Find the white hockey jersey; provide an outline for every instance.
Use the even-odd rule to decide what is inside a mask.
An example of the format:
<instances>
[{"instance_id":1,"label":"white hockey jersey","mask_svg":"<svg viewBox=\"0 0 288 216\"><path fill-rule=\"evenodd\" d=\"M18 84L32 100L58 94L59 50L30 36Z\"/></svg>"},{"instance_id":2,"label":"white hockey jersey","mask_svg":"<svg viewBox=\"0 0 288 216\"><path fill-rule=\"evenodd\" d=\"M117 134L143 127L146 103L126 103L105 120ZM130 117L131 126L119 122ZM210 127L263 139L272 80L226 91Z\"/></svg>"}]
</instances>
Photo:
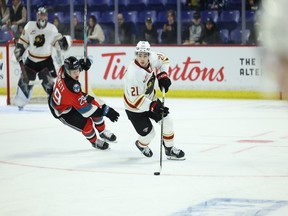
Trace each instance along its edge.
<instances>
[{"instance_id":1,"label":"white hockey jersey","mask_svg":"<svg viewBox=\"0 0 288 216\"><path fill-rule=\"evenodd\" d=\"M138 64L136 60L132 61L129 65L126 72L124 79L124 104L126 109L130 111L138 113L142 112L149 111L150 107L150 103L154 100L156 100L156 92L154 88L156 76L156 72L155 69L157 69L161 72L168 72L169 65L169 61L167 57L160 53L153 52L150 52L149 61L150 64L148 69L144 69Z\"/></svg>"},{"instance_id":2,"label":"white hockey jersey","mask_svg":"<svg viewBox=\"0 0 288 216\"><path fill-rule=\"evenodd\" d=\"M23 44L24 48L29 50L28 51L28 58L32 60L34 62L38 62L42 61L46 59L52 55L52 47L54 46L58 49L60 49L59 44L58 46L57 40L61 39L62 38L62 34L58 33L56 26L50 23L47 23L47 26L43 29L38 29L36 21L29 21L25 26L18 43L19 43Z\"/></svg>"}]
</instances>

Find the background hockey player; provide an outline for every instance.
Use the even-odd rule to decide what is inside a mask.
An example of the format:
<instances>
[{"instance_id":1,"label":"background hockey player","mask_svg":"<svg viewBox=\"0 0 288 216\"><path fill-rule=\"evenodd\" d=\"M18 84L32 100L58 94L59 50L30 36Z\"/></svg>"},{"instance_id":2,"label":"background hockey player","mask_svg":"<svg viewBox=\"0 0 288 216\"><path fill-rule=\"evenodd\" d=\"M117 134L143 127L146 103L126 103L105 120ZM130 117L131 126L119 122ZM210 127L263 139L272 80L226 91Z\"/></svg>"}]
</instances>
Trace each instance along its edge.
<instances>
[{"instance_id":1,"label":"background hockey player","mask_svg":"<svg viewBox=\"0 0 288 216\"><path fill-rule=\"evenodd\" d=\"M125 85L124 102L127 115L139 136L137 141L135 143L138 149L147 157L152 157L153 153L149 146L150 143L155 136L155 132L150 118L158 122L162 119L162 112L164 113L163 130L163 136L165 152L168 159L184 159L185 155L183 151L174 147L174 135L173 122L169 114L169 109L163 106L160 100L157 99L154 87L155 80L157 77L160 89L164 88L166 93L168 92L171 82L168 76L169 60L165 55L150 51L150 44L146 41L139 41L136 47L135 52L136 56L135 60L131 62L127 69L125 76ZM155 69L160 70L157 76L155 72Z\"/></svg>"},{"instance_id":2,"label":"background hockey player","mask_svg":"<svg viewBox=\"0 0 288 216\"><path fill-rule=\"evenodd\" d=\"M48 105L54 117L58 119L63 123L81 132L94 147L104 150L108 148L109 144L101 139L97 138L94 126L98 130L100 137L107 141L116 141L116 136L105 128L105 123L103 117L104 115L113 122L117 121L120 114L112 108L106 105L107 104L100 105L100 102L93 98L93 97L82 92L81 85L79 81L80 71L89 69L91 65L89 58L85 63L83 59L77 60L75 57L71 56L64 60L64 65L60 69L52 93L49 97Z\"/></svg>"},{"instance_id":3,"label":"background hockey player","mask_svg":"<svg viewBox=\"0 0 288 216\"><path fill-rule=\"evenodd\" d=\"M37 17L37 21L30 21L26 24L14 51L15 56L21 67L22 73L19 80L16 96L13 101L14 105L18 106L20 110L28 103L32 95L33 81L38 77L41 82L42 86L47 94L51 91L53 84L53 79L57 76L51 55L52 53L52 48L55 47L58 51L58 55L60 55L60 50L67 50L71 45L71 36L62 36L54 25L48 22L48 15L47 11L44 7L38 8ZM24 65L23 62L23 55L26 49L27 51L27 58Z\"/></svg>"},{"instance_id":4,"label":"background hockey player","mask_svg":"<svg viewBox=\"0 0 288 216\"><path fill-rule=\"evenodd\" d=\"M288 7L288 0L262 0L262 6L260 16L259 35L261 35L262 42L264 46L266 57L264 62L267 67L267 71L271 72L272 76L276 77L277 81L282 92L286 94L288 93L288 15L287 11Z\"/></svg>"}]
</instances>

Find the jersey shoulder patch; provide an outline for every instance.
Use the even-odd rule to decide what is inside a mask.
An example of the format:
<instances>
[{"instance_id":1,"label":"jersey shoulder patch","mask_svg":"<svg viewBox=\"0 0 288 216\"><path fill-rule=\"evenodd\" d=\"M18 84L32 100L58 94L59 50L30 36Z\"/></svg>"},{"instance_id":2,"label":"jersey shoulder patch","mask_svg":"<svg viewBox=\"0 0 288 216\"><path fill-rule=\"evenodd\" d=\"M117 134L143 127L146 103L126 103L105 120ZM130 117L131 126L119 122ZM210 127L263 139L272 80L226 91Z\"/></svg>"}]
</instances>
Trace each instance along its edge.
<instances>
[{"instance_id":1,"label":"jersey shoulder patch","mask_svg":"<svg viewBox=\"0 0 288 216\"><path fill-rule=\"evenodd\" d=\"M64 81L67 87L72 93L76 93L77 94L83 90L81 90L81 86L80 82L77 81L72 79L73 78L67 77L66 78L65 76Z\"/></svg>"},{"instance_id":2,"label":"jersey shoulder patch","mask_svg":"<svg viewBox=\"0 0 288 216\"><path fill-rule=\"evenodd\" d=\"M78 93L81 91L81 88L79 84L77 83L76 82L73 86L73 92Z\"/></svg>"}]
</instances>

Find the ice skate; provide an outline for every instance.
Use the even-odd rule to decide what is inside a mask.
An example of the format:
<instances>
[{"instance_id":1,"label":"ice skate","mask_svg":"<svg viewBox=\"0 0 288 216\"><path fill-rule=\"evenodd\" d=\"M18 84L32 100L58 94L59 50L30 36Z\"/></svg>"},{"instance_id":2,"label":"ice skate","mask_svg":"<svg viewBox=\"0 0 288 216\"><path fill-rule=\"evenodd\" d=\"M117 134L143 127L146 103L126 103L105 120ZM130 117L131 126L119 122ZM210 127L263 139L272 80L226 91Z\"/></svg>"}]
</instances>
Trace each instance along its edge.
<instances>
[{"instance_id":1,"label":"ice skate","mask_svg":"<svg viewBox=\"0 0 288 216\"><path fill-rule=\"evenodd\" d=\"M109 144L106 142L102 140L98 139L94 142L96 143L92 143L92 145L93 147L98 149L105 150L109 148Z\"/></svg>"},{"instance_id":2,"label":"ice skate","mask_svg":"<svg viewBox=\"0 0 288 216\"><path fill-rule=\"evenodd\" d=\"M147 157L152 157L153 156L153 152L151 150L148 146L144 147L140 146L138 140L135 142L135 144L140 151Z\"/></svg>"},{"instance_id":3,"label":"ice skate","mask_svg":"<svg viewBox=\"0 0 288 216\"><path fill-rule=\"evenodd\" d=\"M114 134L108 130L104 129L106 130L104 130L99 134L101 138L105 140L106 141L113 142L117 142L116 138L117 139L118 138L114 135L116 134Z\"/></svg>"},{"instance_id":4,"label":"ice skate","mask_svg":"<svg viewBox=\"0 0 288 216\"><path fill-rule=\"evenodd\" d=\"M172 147L167 147L163 144L165 148L165 153L167 157L168 160L183 160L187 159L185 157L185 153L180 149L175 148L174 146Z\"/></svg>"}]
</instances>

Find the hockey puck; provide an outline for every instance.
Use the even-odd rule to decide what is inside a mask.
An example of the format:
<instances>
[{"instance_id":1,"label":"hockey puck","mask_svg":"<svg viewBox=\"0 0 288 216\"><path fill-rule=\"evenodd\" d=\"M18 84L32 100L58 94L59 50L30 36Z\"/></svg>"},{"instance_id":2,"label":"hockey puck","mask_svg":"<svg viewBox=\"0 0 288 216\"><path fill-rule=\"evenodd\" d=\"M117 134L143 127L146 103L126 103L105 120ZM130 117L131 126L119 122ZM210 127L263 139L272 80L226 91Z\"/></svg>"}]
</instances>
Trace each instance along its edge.
<instances>
[{"instance_id":1,"label":"hockey puck","mask_svg":"<svg viewBox=\"0 0 288 216\"><path fill-rule=\"evenodd\" d=\"M154 172L154 175L160 175L160 172Z\"/></svg>"}]
</instances>

